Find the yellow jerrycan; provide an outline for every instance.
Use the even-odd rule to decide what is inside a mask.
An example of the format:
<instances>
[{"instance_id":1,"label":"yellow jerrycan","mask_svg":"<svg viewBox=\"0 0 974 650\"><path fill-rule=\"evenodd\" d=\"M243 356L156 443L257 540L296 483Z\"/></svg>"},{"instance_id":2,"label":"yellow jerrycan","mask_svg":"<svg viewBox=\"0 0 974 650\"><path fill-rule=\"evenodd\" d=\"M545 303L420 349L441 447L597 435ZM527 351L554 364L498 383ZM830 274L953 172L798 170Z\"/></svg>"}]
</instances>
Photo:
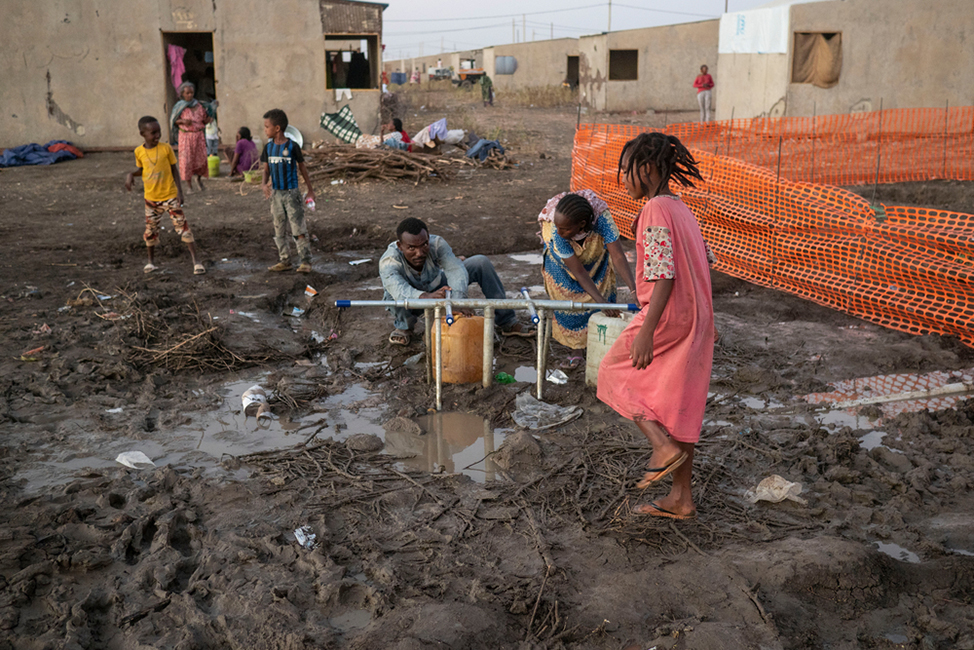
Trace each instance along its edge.
<instances>
[{"instance_id":1,"label":"yellow jerrycan","mask_svg":"<svg viewBox=\"0 0 974 650\"><path fill-rule=\"evenodd\" d=\"M454 323L451 327L446 324L445 320L441 322L443 363L442 378L443 383L472 383L481 382L483 378L483 336L484 318L479 316L470 317L456 314ZM434 373L436 361L435 336L432 345L432 354Z\"/></svg>"}]
</instances>

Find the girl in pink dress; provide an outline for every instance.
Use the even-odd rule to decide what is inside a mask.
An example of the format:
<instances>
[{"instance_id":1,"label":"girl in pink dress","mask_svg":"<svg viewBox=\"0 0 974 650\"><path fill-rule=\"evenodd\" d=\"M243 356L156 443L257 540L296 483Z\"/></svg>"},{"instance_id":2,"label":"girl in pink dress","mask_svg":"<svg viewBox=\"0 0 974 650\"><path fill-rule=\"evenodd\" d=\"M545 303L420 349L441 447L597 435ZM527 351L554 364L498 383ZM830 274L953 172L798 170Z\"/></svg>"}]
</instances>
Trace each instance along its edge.
<instances>
[{"instance_id":1,"label":"girl in pink dress","mask_svg":"<svg viewBox=\"0 0 974 650\"><path fill-rule=\"evenodd\" d=\"M670 493L659 500L635 507L636 513L679 519L695 518L696 511L691 494L691 476L694 447L699 439L710 380L714 343L714 325L708 251L695 217L688 207L669 190L671 179L690 187L693 179L702 180L693 157L677 138L660 133L644 133L625 144L618 167L629 195L636 200L649 198L632 229L637 246L636 293L641 310L608 351L599 368L597 397L625 417L634 420L653 448L643 480L636 486L643 489L672 473L673 483Z\"/></svg>"}]
</instances>

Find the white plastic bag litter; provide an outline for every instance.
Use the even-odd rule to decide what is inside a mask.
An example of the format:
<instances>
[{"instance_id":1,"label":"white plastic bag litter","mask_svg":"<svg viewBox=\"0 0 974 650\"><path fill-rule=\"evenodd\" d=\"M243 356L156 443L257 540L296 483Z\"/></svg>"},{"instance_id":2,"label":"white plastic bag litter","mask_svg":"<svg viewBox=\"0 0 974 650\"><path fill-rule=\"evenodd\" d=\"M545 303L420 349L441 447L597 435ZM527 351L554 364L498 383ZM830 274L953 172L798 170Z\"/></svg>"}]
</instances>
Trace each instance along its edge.
<instances>
[{"instance_id":1,"label":"white plastic bag litter","mask_svg":"<svg viewBox=\"0 0 974 650\"><path fill-rule=\"evenodd\" d=\"M295 539L301 546L309 550L312 550L318 546L316 535L310 525L305 525L294 530Z\"/></svg>"},{"instance_id":2,"label":"white plastic bag litter","mask_svg":"<svg viewBox=\"0 0 974 650\"><path fill-rule=\"evenodd\" d=\"M465 131L462 129L457 129L453 130L448 130L444 140L446 144L455 145L462 141L465 136Z\"/></svg>"},{"instance_id":3,"label":"white plastic bag litter","mask_svg":"<svg viewBox=\"0 0 974 650\"><path fill-rule=\"evenodd\" d=\"M567 423L581 416L583 412L582 408L576 405L565 407L550 404L537 400L528 392L523 392L516 397L516 410L512 413L512 417L518 426L534 430L546 429Z\"/></svg>"},{"instance_id":4,"label":"white plastic bag litter","mask_svg":"<svg viewBox=\"0 0 974 650\"><path fill-rule=\"evenodd\" d=\"M547 381L551 382L556 384L563 385L567 383L569 378L563 371L556 369L552 370L547 370L546 377Z\"/></svg>"},{"instance_id":5,"label":"white plastic bag litter","mask_svg":"<svg viewBox=\"0 0 974 650\"><path fill-rule=\"evenodd\" d=\"M762 480L754 489L745 493L745 497L752 503L760 501L768 501L774 503L778 503L786 499L794 501L804 506L808 502L798 496L802 491L802 484L791 482L778 475L772 475Z\"/></svg>"},{"instance_id":6,"label":"white plastic bag litter","mask_svg":"<svg viewBox=\"0 0 974 650\"><path fill-rule=\"evenodd\" d=\"M132 451L128 452L124 452L118 455L115 460L121 464L134 469L146 469L151 467L155 467L155 463L150 459L141 451Z\"/></svg>"}]
</instances>

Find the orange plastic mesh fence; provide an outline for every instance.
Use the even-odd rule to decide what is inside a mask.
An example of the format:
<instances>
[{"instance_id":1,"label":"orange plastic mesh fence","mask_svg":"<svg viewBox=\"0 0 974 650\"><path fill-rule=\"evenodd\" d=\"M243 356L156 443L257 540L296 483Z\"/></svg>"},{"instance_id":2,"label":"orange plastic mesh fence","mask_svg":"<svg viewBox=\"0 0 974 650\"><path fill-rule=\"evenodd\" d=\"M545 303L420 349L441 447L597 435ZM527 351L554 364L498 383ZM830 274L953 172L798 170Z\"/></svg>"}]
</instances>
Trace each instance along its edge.
<instances>
[{"instance_id":1,"label":"orange plastic mesh fence","mask_svg":"<svg viewBox=\"0 0 974 650\"><path fill-rule=\"evenodd\" d=\"M780 176L789 180L813 182L840 186L940 179L974 180L974 107L897 109L853 114L810 117L740 119L720 122L675 124L667 127L664 132L676 136L688 147L735 158L778 172L779 143L781 151Z\"/></svg>"},{"instance_id":2,"label":"orange plastic mesh fence","mask_svg":"<svg viewBox=\"0 0 974 650\"><path fill-rule=\"evenodd\" d=\"M789 292L897 330L918 333L954 334L966 344L974 347L974 215L910 207L876 205L874 209L863 197L833 186L784 180L784 161L780 181L773 170L697 148L692 149L705 181L692 188L673 187L697 216L703 234L718 260L717 270L763 285ZM609 204L620 230L627 236L643 202L633 201L615 178L619 157L625 142L648 129L626 125L581 125L575 136L571 189L591 188L599 193ZM958 161L950 168L967 170L954 178L970 178L971 161ZM685 127L678 124L667 131L676 132Z\"/></svg>"}]
</instances>

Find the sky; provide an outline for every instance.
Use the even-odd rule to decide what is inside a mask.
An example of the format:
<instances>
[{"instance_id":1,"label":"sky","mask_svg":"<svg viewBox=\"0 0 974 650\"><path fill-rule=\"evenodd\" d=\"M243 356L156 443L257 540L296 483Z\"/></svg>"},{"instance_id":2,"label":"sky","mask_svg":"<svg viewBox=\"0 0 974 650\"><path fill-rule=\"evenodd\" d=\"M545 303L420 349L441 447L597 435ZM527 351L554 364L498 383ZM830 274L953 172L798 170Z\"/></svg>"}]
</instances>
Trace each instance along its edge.
<instances>
[{"instance_id":1,"label":"sky","mask_svg":"<svg viewBox=\"0 0 974 650\"><path fill-rule=\"evenodd\" d=\"M383 41L386 46L383 58L387 60L513 43L512 20L517 42L555 38L575 37L607 31L610 27L609 3L605 0L491 0L487 2L472 2L468 0L383 0L390 6L384 11ZM611 8L611 30L616 31L718 18L724 11L726 2L728 11L740 11L766 4L766 0L613 0ZM526 20L526 40L522 35L522 25Z\"/></svg>"}]
</instances>

